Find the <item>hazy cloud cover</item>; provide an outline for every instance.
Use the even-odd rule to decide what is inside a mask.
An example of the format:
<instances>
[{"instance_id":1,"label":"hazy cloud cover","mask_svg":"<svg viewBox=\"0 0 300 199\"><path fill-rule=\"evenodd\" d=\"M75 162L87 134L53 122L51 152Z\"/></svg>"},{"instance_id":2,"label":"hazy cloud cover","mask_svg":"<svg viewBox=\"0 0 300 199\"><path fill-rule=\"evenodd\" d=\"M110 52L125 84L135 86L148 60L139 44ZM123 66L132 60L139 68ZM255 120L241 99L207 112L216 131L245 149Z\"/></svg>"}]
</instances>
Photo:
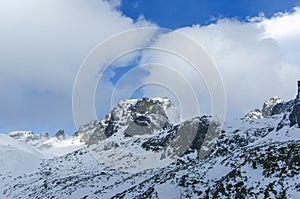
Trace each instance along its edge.
<instances>
[{"instance_id":1,"label":"hazy cloud cover","mask_svg":"<svg viewBox=\"0 0 300 199\"><path fill-rule=\"evenodd\" d=\"M0 0L0 69L0 132L6 132L14 130L54 131L65 127L71 134L74 129L72 114L72 90L77 71L87 55L96 45L115 34L125 30L139 27L154 26L142 18L136 21L123 15L119 9L122 2L118 0L104 1L92 0L88 1L82 0L46 0L42 2L37 0ZM241 22L235 19L220 19L215 23L205 26L195 25L181 28L177 30L197 42L207 53L215 63L223 79L226 91L228 115L234 117L240 117L248 111L261 106L266 99L275 95L287 100L294 97L296 90L296 82L300 76L300 27L300 9L296 7L292 12L279 13L269 19L261 15L246 22ZM204 81L193 73L191 66L178 57L168 53L153 51L143 51L136 65L142 65L126 75L116 90L117 99L127 96L137 82L141 84L160 80L170 87L171 91L163 88L151 87L141 88L142 94L147 97L163 95L175 99L174 92L181 98L182 108L187 110L185 117L195 116L194 108L190 106L192 92L190 88L196 88L195 93L200 103L200 111L204 113L209 112L210 106L209 94ZM112 72L100 81L100 95L110 95L115 83L110 80L116 74ZM161 36L153 45L166 45L172 41L172 34L168 33ZM105 111L110 107L107 99L96 98ZM119 62L119 66L127 66L129 57ZM161 65L150 64L159 62Z\"/></svg>"},{"instance_id":2,"label":"hazy cloud cover","mask_svg":"<svg viewBox=\"0 0 300 199\"><path fill-rule=\"evenodd\" d=\"M38 0L26 0L22 1L14 0L0 0L0 27L1 31L0 44L0 65L1 69L0 78L0 95L1 99L0 108L0 131L5 132L13 130L29 130L44 131L73 127L72 110L72 92L73 84L78 69L83 60L96 45L109 37L122 31L150 24L142 21L135 21L123 15L114 8L120 4L120 1L74 0L68 0L64 1L56 0L46 0L42 2Z\"/></svg>"}]
</instances>

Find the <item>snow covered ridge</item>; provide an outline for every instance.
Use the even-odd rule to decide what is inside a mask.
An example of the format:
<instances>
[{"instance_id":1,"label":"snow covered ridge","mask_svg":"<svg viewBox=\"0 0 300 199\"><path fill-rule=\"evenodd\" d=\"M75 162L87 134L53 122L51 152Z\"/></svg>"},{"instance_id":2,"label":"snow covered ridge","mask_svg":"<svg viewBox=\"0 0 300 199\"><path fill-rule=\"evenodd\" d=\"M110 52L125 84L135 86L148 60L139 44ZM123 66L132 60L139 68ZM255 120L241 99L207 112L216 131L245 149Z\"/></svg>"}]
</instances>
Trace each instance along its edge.
<instances>
[{"instance_id":1,"label":"snow covered ridge","mask_svg":"<svg viewBox=\"0 0 300 199\"><path fill-rule=\"evenodd\" d=\"M282 121L278 125L277 129L282 128L284 124L287 125L293 126L297 124L299 128L300 126L300 81L297 82L298 88L296 98L291 100L287 102L277 97L273 97L266 101L263 106L262 110L261 112L258 108L252 111L245 115L244 119L248 120L252 120L270 117L276 115L282 114L284 115Z\"/></svg>"},{"instance_id":2,"label":"snow covered ridge","mask_svg":"<svg viewBox=\"0 0 300 199\"><path fill-rule=\"evenodd\" d=\"M46 141L51 143L50 149L68 149L68 152L50 157L43 154L49 149L39 150L40 144L34 144L21 137L31 137L30 133L13 133L14 138L7 135L0 135L0 198L300 198L300 131L299 124L300 114L299 109L300 100L299 92L296 98L287 102L281 102L273 106L271 115L253 120L240 119L236 120L227 120L223 129L218 129L218 124L209 116L198 117L176 124L169 120L165 110L167 101L146 99L123 101L103 120L93 121L83 126L72 136L61 139L62 132ZM212 136L207 136L209 124L214 124L216 135Z\"/></svg>"},{"instance_id":3,"label":"snow covered ridge","mask_svg":"<svg viewBox=\"0 0 300 199\"><path fill-rule=\"evenodd\" d=\"M73 136L69 136L65 134L64 130L59 130L53 137L49 137L49 135L47 132L39 134L34 134L33 132L29 131L17 131L8 133L9 136L14 139L19 141L24 144L27 144L29 148L30 147L35 149L36 150L41 154L43 158L51 158L55 156L59 156L64 155L77 149L84 147L84 143L80 142L81 141L77 138Z\"/></svg>"},{"instance_id":4,"label":"snow covered ridge","mask_svg":"<svg viewBox=\"0 0 300 199\"><path fill-rule=\"evenodd\" d=\"M175 111L173 111L175 108L171 101L166 98L155 98L151 99L147 98L142 99L124 100L119 102L118 106L113 109L106 117L105 119L97 121L91 121L90 123L79 128L77 135L83 135L81 140L89 145L97 142L112 136L114 133L121 132L129 136L138 135L152 134L165 129L172 123L169 117L179 121L179 114Z\"/></svg>"},{"instance_id":5,"label":"snow covered ridge","mask_svg":"<svg viewBox=\"0 0 300 199\"><path fill-rule=\"evenodd\" d=\"M255 109L246 114L244 118L248 120L259 119L268 117L274 115L279 113L277 113L273 112L274 107L276 107L278 105L284 104L284 100L280 99L282 98L275 97L271 97L271 98L264 102L264 103L261 110L259 109Z\"/></svg>"},{"instance_id":6,"label":"snow covered ridge","mask_svg":"<svg viewBox=\"0 0 300 199\"><path fill-rule=\"evenodd\" d=\"M154 168L167 166L173 161L187 153L193 154L194 158L206 155L216 141L221 130L218 123L213 121L211 117L204 116L191 119L178 124L172 122L169 118L170 117L179 119L179 115L170 100L166 98L145 98L136 100L123 100L109 113L105 119L97 121L91 121L89 124L82 126L76 134L82 142L86 143L91 154L97 159L108 166L125 171L136 172Z\"/></svg>"}]
</instances>

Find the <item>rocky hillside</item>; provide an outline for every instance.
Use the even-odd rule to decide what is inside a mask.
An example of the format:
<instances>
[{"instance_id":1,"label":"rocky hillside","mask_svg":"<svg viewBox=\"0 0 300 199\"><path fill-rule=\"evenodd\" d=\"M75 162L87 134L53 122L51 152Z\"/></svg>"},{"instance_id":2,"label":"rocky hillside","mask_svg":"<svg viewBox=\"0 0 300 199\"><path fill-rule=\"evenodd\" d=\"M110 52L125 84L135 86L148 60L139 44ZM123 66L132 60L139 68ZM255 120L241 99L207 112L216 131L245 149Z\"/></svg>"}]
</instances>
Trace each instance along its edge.
<instances>
[{"instance_id":1,"label":"rocky hillside","mask_svg":"<svg viewBox=\"0 0 300 199\"><path fill-rule=\"evenodd\" d=\"M223 129L219 129L219 124L213 118L206 116L197 117L180 123L173 122L177 114L171 102L167 99L163 98L132 100L121 101L103 120L93 121L81 127L72 137L59 140L62 136L55 137L56 143L63 143L70 151L61 155L49 156L42 155L48 151L39 149L40 145L30 143L14 133L9 135L0 135L0 145L1 154L7 154L0 156L0 165L4 165L0 171L0 194L1 198L300 198L300 107L299 92L296 98L287 102L274 98L268 101L260 111L261 115L250 118L244 118L240 120L227 120ZM31 169L24 170L19 167L8 169L10 165L18 164L10 159L11 155L15 153L15 158L24 156L19 154L24 153L35 161ZM58 145L52 145L52 150Z\"/></svg>"}]
</instances>

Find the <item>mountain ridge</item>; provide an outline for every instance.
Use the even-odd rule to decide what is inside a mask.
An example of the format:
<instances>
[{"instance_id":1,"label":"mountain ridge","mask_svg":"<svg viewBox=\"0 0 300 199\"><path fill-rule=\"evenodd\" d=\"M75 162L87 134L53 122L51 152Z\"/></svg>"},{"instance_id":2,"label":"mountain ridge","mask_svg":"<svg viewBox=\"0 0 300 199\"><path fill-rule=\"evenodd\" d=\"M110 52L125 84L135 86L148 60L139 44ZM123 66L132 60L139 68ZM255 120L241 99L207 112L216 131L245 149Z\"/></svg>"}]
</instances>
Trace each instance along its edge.
<instances>
[{"instance_id":1,"label":"mountain ridge","mask_svg":"<svg viewBox=\"0 0 300 199\"><path fill-rule=\"evenodd\" d=\"M226 120L223 129L218 129L218 124L213 118L208 116L196 117L178 124L174 124L169 121L162 102L147 98L139 100L124 101L103 120L99 121L91 121L72 136L61 139L55 136L51 138L54 143L63 143L69 147L73 144L75 148L65 153L41 158L40 166L26 173L20 173L14 177L10 177L2 171L0 177L3 186L0 190L0 196L8 198L104 198L237 198L300 198L300 137L299 118L300 88L297 97L287 102L274 98L270 100L266 109L268 114L254 119ZM33 148L39 146L20 140L16 140ZM141 129L146 129L146 132L136 132L137 126ZM0 143L0 149L4 150L7 146ZM209 132L209 126L213 126L214 133ZM5 155L0 161L5 165ZM167 99L161 98L164 103L168 104Z\"/></svg>"}]
</instances>

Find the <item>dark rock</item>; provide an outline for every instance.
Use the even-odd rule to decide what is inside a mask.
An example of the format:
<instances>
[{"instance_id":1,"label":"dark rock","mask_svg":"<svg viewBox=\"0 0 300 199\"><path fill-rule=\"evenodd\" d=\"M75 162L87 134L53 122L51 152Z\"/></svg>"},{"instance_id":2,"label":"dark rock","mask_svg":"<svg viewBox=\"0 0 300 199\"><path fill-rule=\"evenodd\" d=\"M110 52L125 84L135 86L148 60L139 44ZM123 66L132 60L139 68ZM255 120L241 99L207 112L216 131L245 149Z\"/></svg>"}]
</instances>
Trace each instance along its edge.
<instances>
[{"instance_id":1,"label":"dark rock","mask_svg":"<svg viewBox=\"0 0 300 199\"><path fill-rule=\"evenodd\" d=\"M50 137L49 136L49 133L47 132L45 132L41 134L41 137L46 138Z\"/></svg>"},{"instance_id":2,"label":"dark rock","mask_svg":"<svg viewBox=\"0 0 300 199\"><path fill-rule=\"evenodd\" d=\"M290 115L289 114L290 126L294 126L294 125L298 124L298 127L300 127L300 105L298 102L294 107Z\"/></svg>"},{"instance_id":3,"label":"dark rock","mask_svg":"<svg viewBox=\"0 0 300 199\"><path fill-rule=\"evenodd\" d=\"M273 109L276 105L284 102L283 100L277 97L273 97L271 98L264 103L262 109L262 115L264 118L267 117L272 116L272 111Z\"/></svg>"},{"instance_id":4,"label":"dark rock","mask_svg":"<svg viewBox=\"0 0 300 199\"><path fill-rule=\"evenodd\" d=\"M290 115L289 114L290 126L294 126L294 125L298 124L298 127L300 127L300 81L298 81L298 92L296 97L295 104Z\"/></svg>"},{"instance_id":5,"label":"dark rock","mask_svg":"<svg viewBox=\"0 0 300 199\"><path fill-rule=\"evenodd\" d=\"M190 120L186 121L181 124L176 126L169 130L164 134L160 134L157 136L151 138L145 142L141 145L144 149L149 150L155 151L166 150L166 154L172 154L172 156L180 156L192 153L195 151L197 151L199 155L205 153L200 151L203 146L209 149L211 147L205 145L214 139L219 136L219 132L218 128L219 126L217 122L212 121L211 122L212 118L207 116L202 117L197 117Z\"/></svg>"},{"instance_id":6,"label":"dark rock","mask_svg":"<svg viewBox=\"0 0 300 199\"><path fill-rule=\"evenodd\" d=\"M255 109L251 111L244 116L244 119L248 120L252 120L259 119L263 118L261 110L257 109Z\"/></svg>"},{"instance_id":7,"label":"dark rock","mask_svg":"<svg viewBox=\"0 0 300 199\"><path fill-rule=\"evenodd\" d=\"M160 134L157 136L150 138L140 146L143 146L141 147L147 150L158 151L168 146L172 139L174 139L175 136L178 130L178 127L180 126L176 126L169 130L168 130L166 134L162 135Z\"/></svg>"},{"instance_id":8,"label":"dark rock","mask_svg":"<svg viewBox=\"0 0 300 199\"><path fill-rule=\"evenodd\" d=\"M110 114L109 119L107 123L108 124L104 131L104 133L106 137L110 137L115 133L117 132L117 128L115 124L113 123L115 123L115 119L113 115L114 114Z\"/></svg>"},{"instance_id":9,"label":"dark rock","mask_svg":"<svg viewBox=\"0 0 300 199\"><path fill-rule=\"evenodd\" d=\"M55 135L56 138L61 141L65 139L66 137L64 130L62 130L62 129L58 131Z\"/></svg>"},{"instance_id":10,"label":"dark rock","mask_svg":"<svg viewBox=\"0 0 300 199\"><path fill-rule=\"evenodd\" d=\"M294 99L287 102L279 103L277 104L273 107L271 116L280 114L290 112L292 111L295 104L295 100Z\"/></svg>"},{"instance_id":11,"label":"dark rock","mask_svg":"<svg viewBox=\"0 0 300 199\"><path fill-rule=\"evenodd\" d=\"M123 100L119 102L118 106L113 109L103 120L95 120L85 125L81 126L75 134L75 136L81 136L80 141L85 143L88 145L96 144L100 141L110 137L122 129L125 137L129 137L137 135L150 135L154 133L166 130L172 128L172 125L167 116L165 108L171 107L172 106L171 102L163 98L160 100L157 98L152 99L148 98L144 98L136 101L127 100Z\"/></svg>"},{"instance_id":12,"label":"dark rock","mask_svg":"<svg viewBox=\"0 0 300 199\"><path fill-rule=\"evenodd\" d=\"M146 98L144 98L139 100L132 106L128 109L132 112L130 114L131 118L127 128L126 128L124 132L125 136L143 135L150 134L151 134L156 131L160 131L164 130L170 126L171 126L169 122L168 118L162 105L160 101L152 99Z\"/></svg>"},{"instance_id":13,"label":"dark rock","mask_svg":"<svg viewBox=\"0 0 300 199\"><path fill-rule=\"evenodd\" d=\"M149 126L151 122L151 121L147 116L141 115L143 116L138 116L134 117L134 123L140 126Z\"/></svg>"}]
</instances>

